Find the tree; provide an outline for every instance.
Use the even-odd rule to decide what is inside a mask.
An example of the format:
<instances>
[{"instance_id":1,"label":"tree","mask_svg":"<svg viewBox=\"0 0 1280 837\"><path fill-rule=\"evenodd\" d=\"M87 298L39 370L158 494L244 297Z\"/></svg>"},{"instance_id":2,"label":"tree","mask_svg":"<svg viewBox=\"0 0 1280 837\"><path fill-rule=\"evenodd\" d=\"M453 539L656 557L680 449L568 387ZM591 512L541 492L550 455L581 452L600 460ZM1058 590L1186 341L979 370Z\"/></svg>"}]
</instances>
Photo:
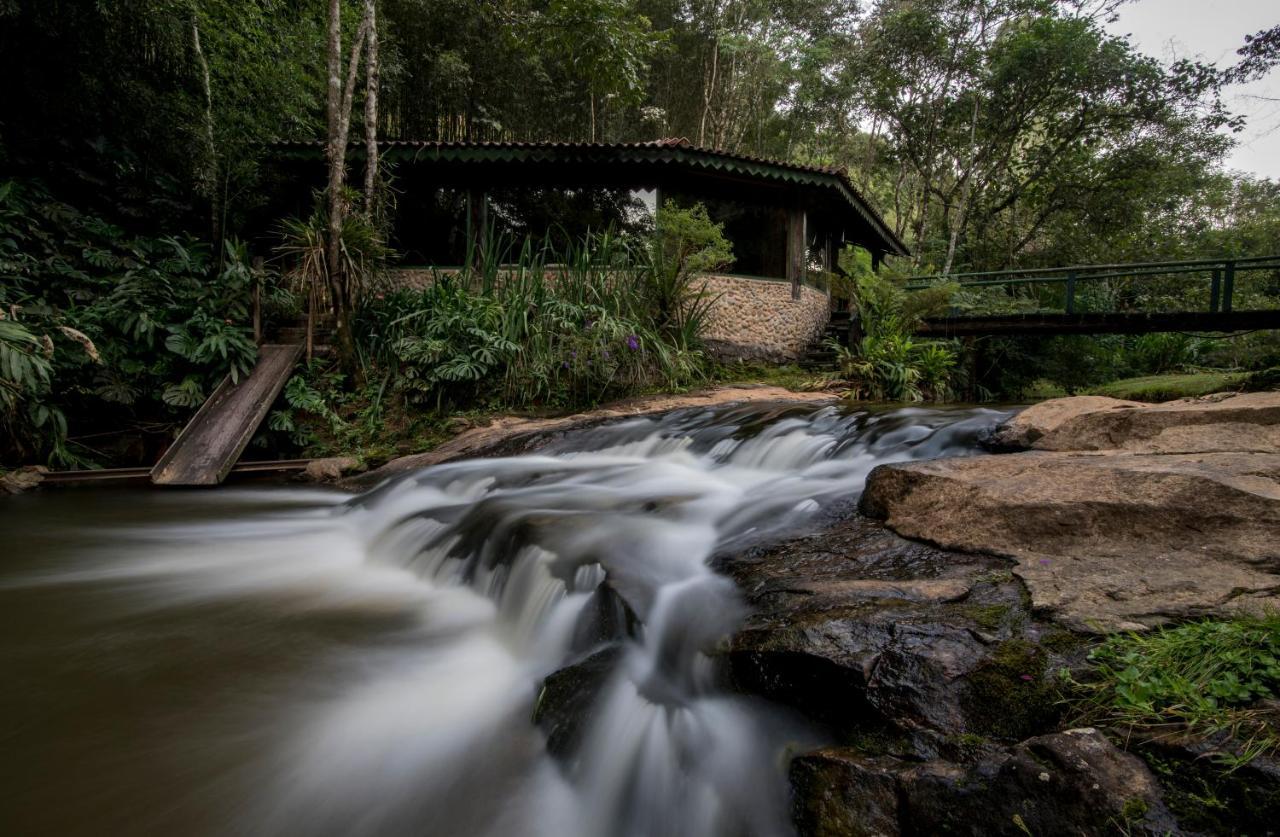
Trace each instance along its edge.
<instances>
[{"instance_id":1,"label":"tree","mask_svg":"<svg viewBox=\"0 0 1280 837\"><path fill-rule=\"evenodd\" d=\"M576 81L586 87L590 115L589 138L594 142L597 137L597 105L612 98L622 105L634 104L642 100L649 61L661 40L655 35L647 18L635 12L628 0L551 0L545 16L543 36L550 53L568 65Z\"/></svg>"},{"instance_id":2,"label":"tree","mask_svg":"<svg viewBox=\"0 0 1280 837\"><path fill-rule=\"evenodd\" d=\"M356 373L356 349L351 329L351 313L355 303L355 279L345 267L342 256L342 237L350 202L346 189L346 161L352 109L362 53L373 25L374 3L367 2L354 38L349 59L346 63L345 82L343 76L342 39L343 20L341 0L330 0L328 25L327 58L328 77L326 107L328 128L327 155L328 163L326 257L326 272L339 352L344 368L351 374Z\"/></svg>"}]
</instances>

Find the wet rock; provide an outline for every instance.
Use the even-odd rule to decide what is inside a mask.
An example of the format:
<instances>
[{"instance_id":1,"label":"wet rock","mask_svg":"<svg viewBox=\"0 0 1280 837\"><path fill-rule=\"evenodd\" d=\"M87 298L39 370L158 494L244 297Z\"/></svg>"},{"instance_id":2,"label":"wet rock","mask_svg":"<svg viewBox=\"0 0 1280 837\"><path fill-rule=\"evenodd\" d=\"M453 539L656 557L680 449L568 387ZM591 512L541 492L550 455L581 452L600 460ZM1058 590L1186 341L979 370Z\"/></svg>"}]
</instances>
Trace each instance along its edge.
<instances>
[{"instance_id":1,"label":"wet rock","mask_svg":"<svg viewBox=\"0 0 1280 837\"><path fill-rule=\"evenodd\" d=\"M1050 715L1029 710L1053 705L1055 698L1042 690L1047 656L1018 636L1033 628L1024 609L1022 589L1001 558L944 551L904 540L874 522L855 516L812 536L758 550L718 563L745 591L752 613L725 653L737 688L786 703L837 731L845 741L876 739L876 750L929 759L953 750L952 740L969 734L996 735L1011 741L1035 731ZM1017 724L993 722L997 718L1026 720Z\"/></svg>"},{"instance_id":2,"label":"wet rock","mask_svg":"<svg viewBox=\"0 0 1280 837\"><path fill-rule=\"evenodd\" d=\"M1280 454L1213 453L1190 455L1155 455L1032 452L1016 454L883 465L870 474L860 509L884 521L898 534L953 549L1002 555L1018 560L1017 574L1027 585L1035 610L1081 632L1134 629L1174 619L1263 609L1280 604Z\"/></svg>"},{"instance_id":3,"label":"wet rock","mask_svg":"<svg viewBox=\"0 0 1280 837\"><path fill-rule=\"evenodd\" d=\"M797 757L790 766L794 819L798 832L806 837L888 837L899 834L898 777L904 763L897 759L867 757L850 748L830 747Z\"/></svg>"},{"instance_id":4,"label":"wet rock","mask_svg":"<svg viewBox=\"0 0 1280 837\"><path fill-rule=\"evenodd\" d=\"M941 759L922 763L891 757L869 758L850 748L828 748L796 758L791 768L795 817L798 831L805 837L832 835L1008 835L1012 837L1031 835L1178 834L1180 828L1162 799L1159 783L1141 759L1120 750L1097 730L1085 728L1031 738L1011 747L986 754L969 767Z\"/></svg>"},{"instance_id":5,"label":"wet rock","mask_svg":"<svg viewBox=\"0 0 1280 837\"><path fill-rule=\"evenodd\" d=\"M1224 731L1209 735L1197 734L1145 733L1140 730L1131 732L1128 747L1145 760L1161 781L1166 802L1183 827L1194 832L1210 834L1273 834L1280 819L1280 762L1272 755L1258 755L1240 765L1235 761L1245 754L1247 745Z\"/></svg>"},{"instance_id":6,"label":"wet rock","mask_svg":"<svg viewBox=\"0 0 1280 837\"><path fill-rule=\"evenodd\" d=\"M996 451L1018 451L1032 449L1036 444L1059 428L1083 415L1095 415L1142 408L1149 406L1141 402L1122 400L1099 396L1077 396L1065 398L1047 400L1028 407L997 427L982 439L984 445Z\"/></svg>"},{"instance_id":7,"label":"wet rock","mask_svg":"<svg viewBox=\"0 0 1280 837\"><path fill-rule=\"evenodd\" d=\"M1224 394L1153 405L1093 396L1084 396L1049 400L1026 409L995 430L987 440L988 445L1000 449L1075 451L1122 450L1137 453L1280 452L1280 392L1260 392L1243 394Z\"/></svg>"},{"instance_id":8,"label":"wet rock","mask_svg":"<svg viewBox=\"0 0 1280 837\"><path fill-rule=\"evenodd\" d=\"M349 456L314 459L307 464L304 473L304 478L317 482L330 482L339 480L346 475L364 469L361 461L355 457Z\"/></svg>"},{"instance_id":9,"label":"wet rock","mask_svg":"<svg viewBox=\"0 0 1280 837\"><path fill-rule=\"evenodd\" d=\"M533 720L546 734L548 751L559 758L565 758L575 750L583 732L591 722L596 698L621 656L621 645L609 645L591 654L577 663L558 670L546 678L534 707Z\"/></svg>"},{"instance_id":10,"label":"wet rock","mask_svg":"<svg viewBox=\"0 0 1280 837\"><path fill-rule=\"evenodd\" d=\"M576 652L585 653L604 645L620 641L637 633L640 623L633 609L619 594L611 582L607 579L597 585L575 626L571 646Z\"/></svg>"},{"instance_id":11,"label":"wet rock","mask_svg":"<svg viewBox=\"0 0 1280 837\"><path fill-rule=\"evenodd\" d=\"M1095 729L1084 728L1032 738L1003 753L962 771L950 764L928 764L902 772L898 778L902 802L900 821L903 834L1035 835L1054 834L1092 835L1115 834L1180 834L1178 826L1162 800L1158 782L1141 760L1120 750Z\"/></svg>"},{"instance_id":12,"label":"wet rock","mask_svg":"<svg viewBox=\"0 0 1280 837\"><path fill-rule=\"evenodd\" d=\"M28 466L7 472L0 472L0 495L7 494L19 494L39 486L48 470L42 466Z\"/></svg>"}]
</instances>

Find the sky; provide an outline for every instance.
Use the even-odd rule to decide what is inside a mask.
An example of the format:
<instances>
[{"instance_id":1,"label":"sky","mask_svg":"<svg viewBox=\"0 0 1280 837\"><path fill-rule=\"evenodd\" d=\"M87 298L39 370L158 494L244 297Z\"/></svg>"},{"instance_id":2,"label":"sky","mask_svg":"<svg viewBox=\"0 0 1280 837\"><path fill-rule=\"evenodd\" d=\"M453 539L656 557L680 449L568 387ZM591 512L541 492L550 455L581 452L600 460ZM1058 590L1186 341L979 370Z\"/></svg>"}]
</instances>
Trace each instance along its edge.
<instances>
[{"instance_id":1,"label":"sky","mask_svg":"<svg viewBox=\"0 0 1280 837\"><path fill-rule=\"evenodd\" d=\"M1238 59L1234 51L1243 44L1245 34L1252 34L1280 23L1280 0L1138 0L1120 8L1118 21L1107 25L1114 34L1129 34L1138 50L1166 61L1186 56L1228 67ZM1227 167L1280 180L1280 68L1259 81L1231 87L1223 93L1230 111L1247 116L1248 123L1244 131L1236 136L1239 144L1226 161Z\"/></svg>"}]
</instances>

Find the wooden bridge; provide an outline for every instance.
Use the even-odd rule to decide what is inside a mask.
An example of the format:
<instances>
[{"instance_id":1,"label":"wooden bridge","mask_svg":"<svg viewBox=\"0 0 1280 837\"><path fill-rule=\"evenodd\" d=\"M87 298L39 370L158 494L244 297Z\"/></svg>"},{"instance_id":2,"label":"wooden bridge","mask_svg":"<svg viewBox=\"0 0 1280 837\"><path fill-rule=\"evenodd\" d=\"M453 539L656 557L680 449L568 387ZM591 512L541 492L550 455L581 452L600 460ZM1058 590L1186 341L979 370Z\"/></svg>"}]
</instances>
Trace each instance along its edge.
<instances>
[{"instance_id":1,"label":"wooden bridge","mask_svg":"<svg viewBox=\"0 0 1280 837\"><path fill-rule=\"evenodd\" d=\"M909 293L944 287L951 290L951 307L947 314L923 318L915 333L923 337L956 337L1171 332L1225 332L1280 328L1280 255L1248 258L1091 265L912 277L904 287ZM826 335L853 345L862 337L856 317L836 312ZM817 349L810 361L821 360Z\"/></svg>"}]
</instances>

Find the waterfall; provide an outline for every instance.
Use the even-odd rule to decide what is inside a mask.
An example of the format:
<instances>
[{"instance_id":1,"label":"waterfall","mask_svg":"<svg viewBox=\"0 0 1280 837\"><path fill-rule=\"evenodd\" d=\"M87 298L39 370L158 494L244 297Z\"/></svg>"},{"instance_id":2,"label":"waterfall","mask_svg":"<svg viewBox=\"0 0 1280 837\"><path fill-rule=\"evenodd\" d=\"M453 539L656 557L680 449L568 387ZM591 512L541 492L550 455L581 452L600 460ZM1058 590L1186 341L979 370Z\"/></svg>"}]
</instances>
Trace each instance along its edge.
<instances>
[{"instance_id":1,"label":"waterfall","mask_svg":"<svg viewBox=\"0 0 1280 837\"><path fill-rule=\"evenodd\" d=\"M1004 417L995 411L904 409L876 413L836 407L752 406L680 411L573 433L536 455L463 461L408 474L357 497L280 503L280 491L240 493L247 506L271 497L269 510L246 515L234 499L224 508L181 509L159 524L99 523L98 559L0 578L0 598L38 589L110 588L114 619L179 609L187 625L209 610L267 614L263 628L286 623L291 645L271 651L263 634L253 634L253 654L288 654L287 672L270 672L247 694L233 693L216 705L217 723L203 722L201 735L218 742L186 744L241 754L172 796L173 820L156 813L156 833L180 821L189 831L323 835L776 835L790 832L784 762L791 749L817 744L815 733L786 711L727 690L714 653L746 615L735 585L709 567L711 556L806 529L828 513L847 512L872 468L884 462L971 453L978 433ZM607 662L568 751L552 754L532 716L547 675L590 658Z\"/></svg>"}]
</instances>

